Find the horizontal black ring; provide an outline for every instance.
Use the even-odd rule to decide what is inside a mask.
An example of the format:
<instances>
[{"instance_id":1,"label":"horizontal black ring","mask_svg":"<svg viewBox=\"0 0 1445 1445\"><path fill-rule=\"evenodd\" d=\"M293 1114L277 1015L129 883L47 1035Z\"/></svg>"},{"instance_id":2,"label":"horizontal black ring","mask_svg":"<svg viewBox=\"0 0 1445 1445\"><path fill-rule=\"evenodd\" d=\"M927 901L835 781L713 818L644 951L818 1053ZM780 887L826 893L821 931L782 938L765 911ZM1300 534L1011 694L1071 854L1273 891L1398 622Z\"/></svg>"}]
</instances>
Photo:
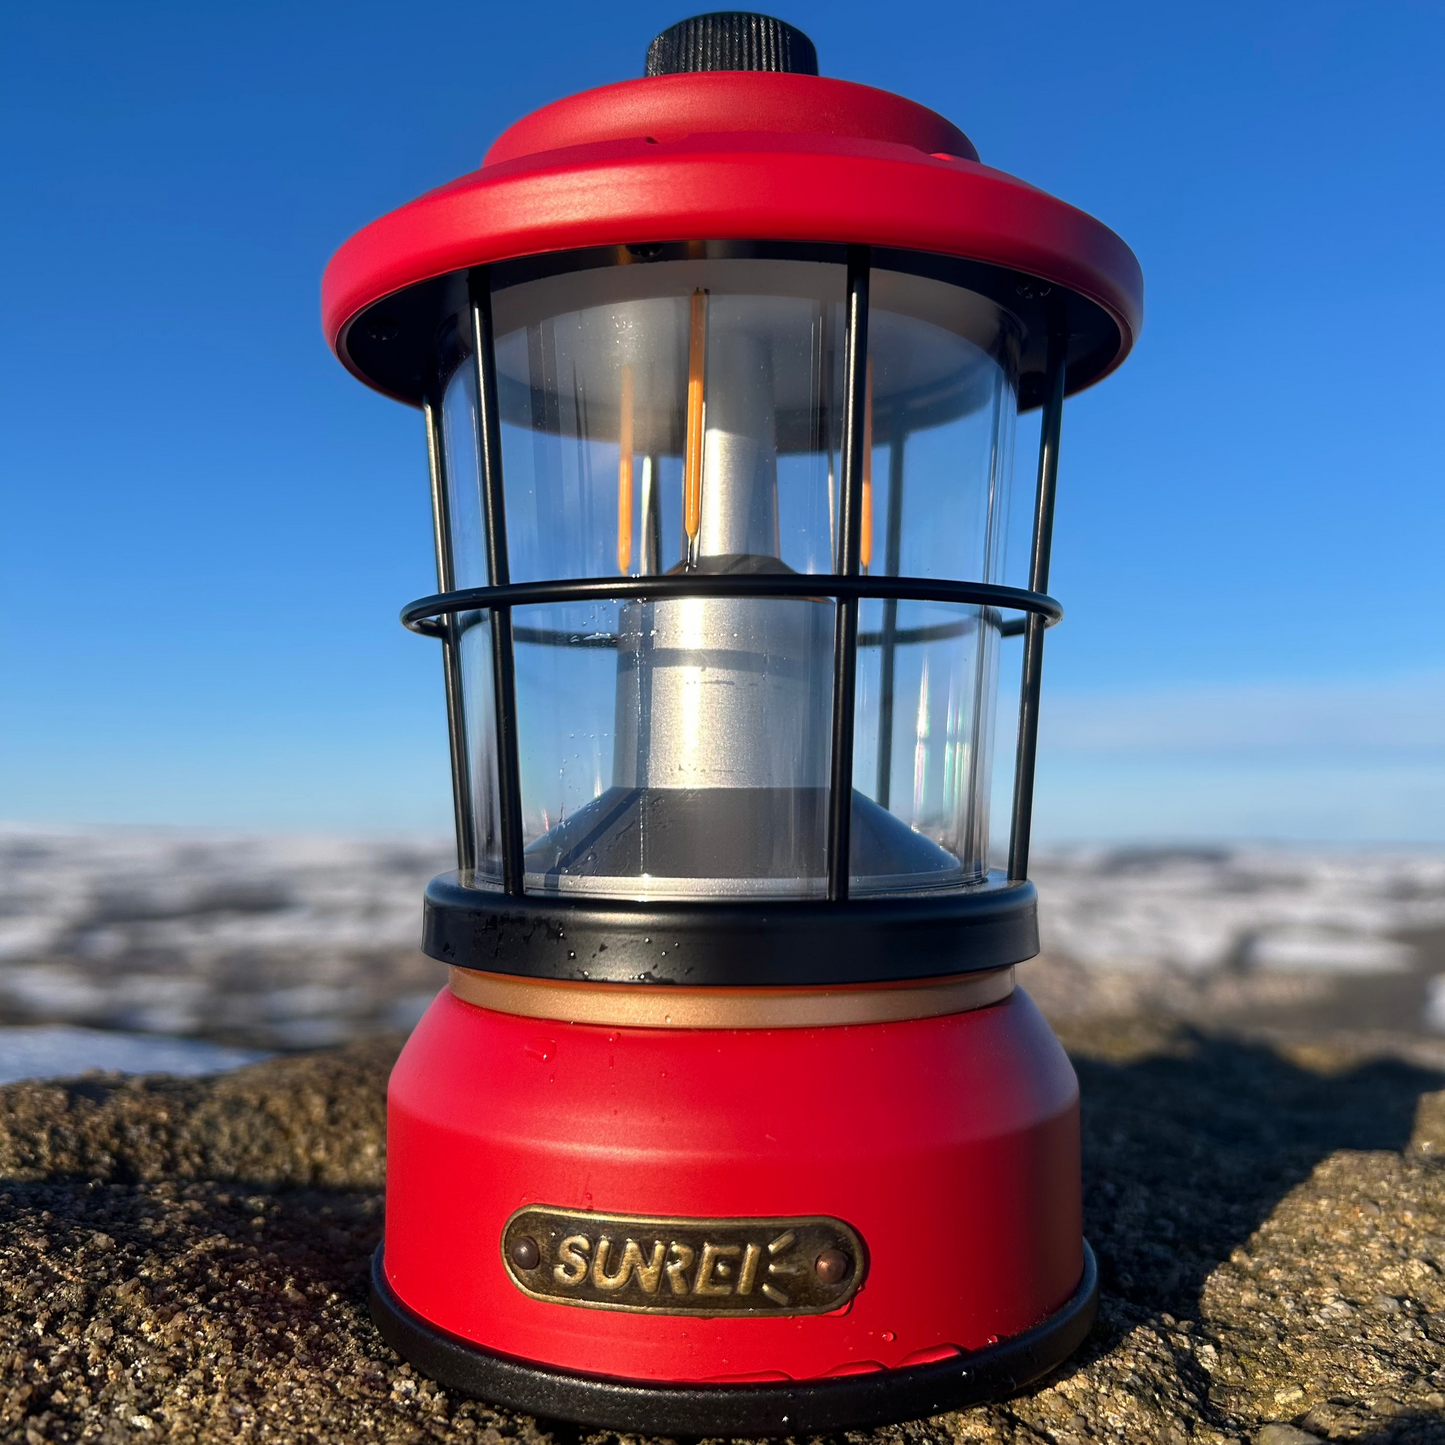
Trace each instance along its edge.
<instances>
[{"instance_id":1,"label":"horizontal black ring","mask_svg":"<svg viewBox=\"0 0 1445 1445\"><path fill-rule=\"evenodd\" d=\"M1040 615L1050 627L1062 617L1062 605L1049 595L1004 585L910 577L843 576L836 574L683 573L664 576L565 579L469 589L431 595L408 604L401 612L402 625L423 635L442 636L445 630L435 625L436 618L469 610L489 610L558 602L608 601L620 597L639 599L680 598L781 598L894 599L997 607Z\"/></svg>"},{"instance_id":2,"label":"horizontal black ring","mask_svg":"<svg viewBox=\"0 0 1445 1445\"><path fill-rule=\"evenodd\" d=\"M433 878L424 895L423 951L434 959L462 968L540 979L698 987L841 986L955 976L1015 965L1039 953L1035 891L1033 883L995 881L992 885L906 897L864 897L836 903L818 899L670 900L639 901L537 893L514 897L493 889L465 886L456 872Z\"/></svg>"},{"instance_id":3,"label":"horizontal black ring","mask_svg":"<svg viewBox=\"0 0 1445 1445\"><path fill-rule=\"evenodd\" d=\"M768 1437L834 1434L930 1416L1013 1395L1047 1374L1084 1343L1098 1311L1098 1268L1088 1242L1083 1243L1084 1270L1074 1293L1054 1314L1019 1334L952 1358L923 1365L830 1378L759 1384L659 1385L571 1372L492 1352L427 1323L398 1298L386 1278L381 1245L372 1257L371 1316L384 1339L405 1359L445 1387L501 1407L617 1432L665 1437Z\"/></svg>"},{"instance_id":4,"label":"horizontal black ring","mask_svg":"<svg viewBox=\"0 0 1445 1445\"><path fill-rule=\"evenodd\" d=\"M513 626L513 639L515 643L545 646L616 650L620 641L618 634L605 632L587 633L574 630L536 628L524 626ZM897 628L891 639L896 646L903 646L946 640L965 635L974 630L975 624L971 619L911 628ZM889 640L881 630L858 633L857 646L861 648L879 647ZM999 635L1013 635L1023 630L1023 619L1011 619L998 625Z\"/></svg>"},{"instance_id":5,"label":"horizontal black ring","mask_svg":"<svg viewBox=\"0 0 1445 1445\"><path fill-rule=\"evenodd\" d=\"M615 634L586 634L555 629L545 629L517 626L513 632L514 642L541 645L601 649L616 649L619 639ZM893 640L899 646L946 639L966 634L972 623L948 623L908 629L898 629ZM447 624L437 619L424 619L410 624L410 630L420 635L442 638L447 636ZM1026 618L1017 617L1004 620L997 624L998 637L1009 638L1022 635L1026 628ZM882 632L860 632L858 642L860 648L881 646L884 640Z\"/></svg>"}]
</instances>

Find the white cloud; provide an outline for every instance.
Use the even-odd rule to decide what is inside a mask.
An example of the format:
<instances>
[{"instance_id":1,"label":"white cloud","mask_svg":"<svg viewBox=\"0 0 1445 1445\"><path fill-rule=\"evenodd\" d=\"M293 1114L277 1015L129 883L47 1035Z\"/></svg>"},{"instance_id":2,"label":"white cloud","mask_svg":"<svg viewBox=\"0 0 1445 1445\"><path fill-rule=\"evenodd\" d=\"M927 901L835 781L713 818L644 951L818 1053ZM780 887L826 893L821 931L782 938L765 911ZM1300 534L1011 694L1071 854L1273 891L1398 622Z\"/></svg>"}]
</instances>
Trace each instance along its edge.
<instances>
[{"instance_id":1,"label":"white cloud","mask_svg":"<svg viewBox=\"0 0 1445 1445\"><path fill-rule=\"evenodd\" d=\"M1200 686L1104 693L1052 692L1044 699L1035 828L1041 839L1107 839L1270 838L1317 842L1445 842L1445 675L1431 674L1349 682Z\"/></svg>"},{"instance_id":2,"label":"white cloud","mask_svg":"<svg viewBox=\"0 0 1445 1445\"><path fill-rule=\"evenodd\" d=\"M1056 692L1046 696L1042 728L1043 746L1052 753L1124 751L1220 753L1264 750L1290 753L1332 751L1373 753L1425 750L1445 753L1445 675L1432 674L1372 681L1201 686L1095 694Z\"/></svg>"},{"instance_id":3,"label":"white cloud","mask_svg":"<svg viewBox=\"0 0 1445 1445\"><path fill-rule=\"evenodd\" d=\"M1273 759L1220 754L1212 757L1055 754L1046 750L1041 754L1035 806L1036 833L1041 840L1106 840L1271 839L1323 843L1346 842L1445 843L1445 768L1438 763L1402 764L1389 759L1292 760L1282 754Z\"/></svg>"}]
</instances>

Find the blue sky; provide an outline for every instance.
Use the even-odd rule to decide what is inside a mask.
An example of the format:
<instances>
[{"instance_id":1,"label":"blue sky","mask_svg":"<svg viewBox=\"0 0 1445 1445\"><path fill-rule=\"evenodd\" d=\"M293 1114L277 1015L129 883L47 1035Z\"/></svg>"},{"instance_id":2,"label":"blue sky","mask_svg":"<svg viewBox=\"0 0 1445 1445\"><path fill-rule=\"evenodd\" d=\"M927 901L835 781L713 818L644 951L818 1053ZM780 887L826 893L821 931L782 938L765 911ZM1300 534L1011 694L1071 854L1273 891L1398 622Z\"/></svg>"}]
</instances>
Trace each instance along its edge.
<instances>
[{"instance_id":1,"label":"blue sky","mask_svg":"<svg viewBox=\"0 0 1445 1445\"><path fill-rule=\"evenodd\" d=\"M0 342L0 819L442 831L449 817L438 654L395 624L398 605L433 588L422 434L415 414L366 392L331 359L318 332L318 277L334 246L374 216L470 168L509 121L561 94L637 74L648 38L688 11L669 5L327 4L48 3L0 13L0 266L6 279ZM807 4L781 9L816 40L824 72L911 94L962 125L985 158L1100 216L1136 249L1147 277L1146 330L1129 364L1067 412L1053 586L1069 615L1051 637L1038 813L1041 837L1258 837L1445 842L1445 506L1440 443L1445 226L1441 4L1219 3ZM1030 426L1019 437L1021 496L1029 492Z\"/></svg>"}]
</instances>

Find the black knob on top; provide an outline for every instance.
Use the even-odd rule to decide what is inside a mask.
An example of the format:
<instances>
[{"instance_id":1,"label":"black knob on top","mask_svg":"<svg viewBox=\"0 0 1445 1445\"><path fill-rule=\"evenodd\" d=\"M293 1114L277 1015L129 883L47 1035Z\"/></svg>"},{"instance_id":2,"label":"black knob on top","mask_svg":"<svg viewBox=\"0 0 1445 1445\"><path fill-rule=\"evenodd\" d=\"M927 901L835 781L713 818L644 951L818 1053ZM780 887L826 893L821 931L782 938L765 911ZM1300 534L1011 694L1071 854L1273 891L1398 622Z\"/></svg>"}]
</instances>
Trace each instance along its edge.
<instances>
[{"instance_id":1,"label":"black knob on top","mask_svg":"<svg viewBox=\"0 0 1445 1445\"><path fill-rule=\"evenodd\" d=\"M812 41L801 31L776 18L756 13L731 11L710 13L686 19L664 30L649 44L644 75L651 76L707 71L755 71L819 75L817 53Z\"/></svg>"}]
</instances>

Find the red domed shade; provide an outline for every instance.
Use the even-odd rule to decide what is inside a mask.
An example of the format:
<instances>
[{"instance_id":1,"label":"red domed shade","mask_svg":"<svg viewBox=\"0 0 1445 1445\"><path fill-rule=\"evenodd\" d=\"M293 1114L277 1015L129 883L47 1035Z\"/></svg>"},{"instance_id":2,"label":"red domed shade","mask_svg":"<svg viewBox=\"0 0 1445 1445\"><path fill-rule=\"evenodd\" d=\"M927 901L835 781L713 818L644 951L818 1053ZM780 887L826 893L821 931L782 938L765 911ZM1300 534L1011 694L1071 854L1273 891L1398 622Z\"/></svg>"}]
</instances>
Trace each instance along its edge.
<instances>
[{"instance_id":1,"label":"red domed shade","mask_svg":"<svg viewBox=\"0 0 1445 1445\"><path fill-rule=\"evenodd\" d=\"M969 260L1006 271L1025 309L1040 284L1067 292L1070 392L1090 384L1117 366L1132 346L1142 319L1142 276L1133 254L1108 227L1030 185L980 164L966 136L935 112L887 92L822 76L721 72L656 77L608 86L556 102L515 124L494 144L481 168L402 207L355 234L333 257L323 280L323 324L328 341L354 373L383 391L416 403L425 385L412 334L435 303L409 290L474 266L556 252L662 242L735 240L862 244ZM1027 378L1044 367L1042 340L1021 362L1023 405L1038 403Z\"/></svg>"}]
</instances>

